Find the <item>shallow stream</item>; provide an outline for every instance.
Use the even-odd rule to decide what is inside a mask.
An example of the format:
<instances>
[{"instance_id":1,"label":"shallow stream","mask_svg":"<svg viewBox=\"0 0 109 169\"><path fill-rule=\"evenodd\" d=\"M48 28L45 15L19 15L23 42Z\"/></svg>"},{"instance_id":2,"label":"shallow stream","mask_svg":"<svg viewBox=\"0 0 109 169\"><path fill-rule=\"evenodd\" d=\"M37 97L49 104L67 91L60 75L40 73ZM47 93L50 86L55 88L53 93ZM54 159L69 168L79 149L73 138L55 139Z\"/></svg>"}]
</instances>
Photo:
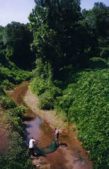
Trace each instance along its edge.
<instances>
[{"instance_id":1,"label":"shallow stream","mask_svg":"<svg viewBox=\"0 0 109 169\"><path fill-rule=\"evenodd\" d=\"M82 148L81 144L76 138L74 135L74 133L68 129L67 130L67 135L62 136L61 140L60 140L62 144L66 144L68 146L59 146L59 148L57 148L57 150L49 154L45 157L47 162L50 164L48 168L51 169L92 169L92 163L88 158L88 153ZM28 144L28 140L32 137L39 141L39 142L38 146L41 148L50 145L53 139L53 129L50 128L49 124L38 116L37 113L32 112L32 110L28 108L27 114L25 119L24 121L26 128L26 140ZM23 98L26 93L28 89L28 83L23 83L15 88L14 90L9 92L10 97L19 105L24 104Z\"/></svg>"}]
</instances>

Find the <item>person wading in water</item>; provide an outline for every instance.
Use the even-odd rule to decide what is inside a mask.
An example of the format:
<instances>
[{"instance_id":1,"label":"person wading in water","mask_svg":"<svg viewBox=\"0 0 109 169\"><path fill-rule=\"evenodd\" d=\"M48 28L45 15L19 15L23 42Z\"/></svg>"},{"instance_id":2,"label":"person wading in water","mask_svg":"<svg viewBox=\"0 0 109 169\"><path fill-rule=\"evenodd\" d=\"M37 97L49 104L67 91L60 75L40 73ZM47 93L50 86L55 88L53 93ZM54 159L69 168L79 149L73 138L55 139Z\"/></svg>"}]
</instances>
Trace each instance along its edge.
<instances>
[{"instance_id":1,"label":"person wading in water","mask_svg":"<svg viewBox=\"0 0 109 169\"><path fill-rule=\"evenodd\" d=\"M31 155L35 156L37 154L35 153L34 152L34 146L36 142L36 140L32 137L31 139L30 137L29 144L29 153L30 157Z\"/></svg>"},{"instance_id":2,"label":"person wading in water","mask_svg":"<svg viewBox=\"0 0 109 169\"><path fill-rule=\"evenodd\" d=\"M54 138L57 143L58 145L59 143L60 131L59 129L55 128L54 133Z\"/></svg>"}]
</instances>

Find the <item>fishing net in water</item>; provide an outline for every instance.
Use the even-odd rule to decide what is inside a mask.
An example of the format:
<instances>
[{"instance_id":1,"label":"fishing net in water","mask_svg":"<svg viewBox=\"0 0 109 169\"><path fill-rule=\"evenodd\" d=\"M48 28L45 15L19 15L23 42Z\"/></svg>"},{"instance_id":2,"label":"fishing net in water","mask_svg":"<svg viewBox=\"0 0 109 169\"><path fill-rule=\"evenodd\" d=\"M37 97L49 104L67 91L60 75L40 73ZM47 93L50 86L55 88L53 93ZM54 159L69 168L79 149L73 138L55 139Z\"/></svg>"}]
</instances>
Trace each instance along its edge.
<instances>
[{"instance_id":1,"label":"fishing net in water","mask_svg":"<svg viewBox=\"0 0 109 169\"><path fill-rule=\"evenodd\" d=\"M51 153L55 151L56 151L56 150L59 146L59 145L54 139L49 146L42 148L40 148L36 146L34 150L34 152L38 155L45 155L49 153Z\"/></svg>"}]
</instances>

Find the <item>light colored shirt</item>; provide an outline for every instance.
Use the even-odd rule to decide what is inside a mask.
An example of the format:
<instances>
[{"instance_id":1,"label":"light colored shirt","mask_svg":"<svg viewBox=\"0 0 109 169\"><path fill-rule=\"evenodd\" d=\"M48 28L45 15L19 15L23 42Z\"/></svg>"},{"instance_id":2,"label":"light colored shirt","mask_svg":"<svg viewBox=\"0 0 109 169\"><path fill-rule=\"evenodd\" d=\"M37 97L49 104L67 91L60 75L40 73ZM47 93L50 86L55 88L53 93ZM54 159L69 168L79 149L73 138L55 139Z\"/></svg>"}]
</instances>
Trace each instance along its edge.
<instances>
[{"instance_id":1,"label":"light colored shirt","mask_svg":"<svg viewBox=\"0 0 109 169\"><path fill-rule=\"evenodd\" d=\"M35 140L34 139L30 139L29 144L29 148L34 148L34 144Z\"/></svg>"},{"instance_id":2,"label":"light colored shirt","mask_svg":"<svg viewBox=\"0 0 109 169\"><path fill-rule=\"evenodd\" d=\"M55 136L57 136L60 132L59 128L58 130L57 128L55 131Z\"/></svg>"}]
</instances>

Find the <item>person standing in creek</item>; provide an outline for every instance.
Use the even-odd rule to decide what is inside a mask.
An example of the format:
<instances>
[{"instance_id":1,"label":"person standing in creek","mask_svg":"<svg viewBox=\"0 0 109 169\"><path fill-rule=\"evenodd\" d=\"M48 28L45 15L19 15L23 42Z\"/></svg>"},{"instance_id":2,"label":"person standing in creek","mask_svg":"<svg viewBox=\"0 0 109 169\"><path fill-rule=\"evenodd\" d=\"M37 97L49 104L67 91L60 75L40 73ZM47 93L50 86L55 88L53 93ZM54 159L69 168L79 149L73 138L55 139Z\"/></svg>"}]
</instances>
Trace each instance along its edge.
<instances>
[{"instance_id":1,"label":"person standing in creek","mask_svg":"<svg viewBox=\"0 0 109 169\"><path fill-rule=\"evenodd\" d=\"M57 143L58 145L59 143L60 131L58 128L55 128L54 133L54 139Z\"/></svg>"},{"instance_id":2,"label":"person standing in creek","mask_svg":"<svg viewBox=\"0 0 109 169\"><path fill-rule=\"evenodd\" d=\"M31 139L30 137L29 144L29 153L30 157L31 155L35 156L36 154L34 151L35 146L36 142L36 140L32 137Z\"/></svg>"}]
</instances>

